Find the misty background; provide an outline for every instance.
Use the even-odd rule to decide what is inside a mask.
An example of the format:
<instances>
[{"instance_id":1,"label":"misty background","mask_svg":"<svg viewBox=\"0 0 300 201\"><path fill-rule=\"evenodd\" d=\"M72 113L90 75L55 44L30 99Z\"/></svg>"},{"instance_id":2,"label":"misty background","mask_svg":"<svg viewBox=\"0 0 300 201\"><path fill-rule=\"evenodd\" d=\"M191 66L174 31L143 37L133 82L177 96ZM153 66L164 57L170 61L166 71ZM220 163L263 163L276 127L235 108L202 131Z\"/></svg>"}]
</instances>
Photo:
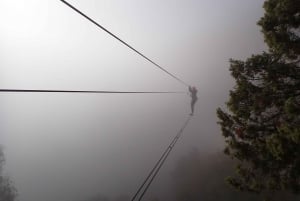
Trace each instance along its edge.
<instances>
[{"instance_id":1,"label":"misty background","mask_svg":"<svg viewBox=\"0 0 300 201\"><path fill-rule=\"evenodd\" d=\"M6 159L5 171L12 179L19 193L19 201L82 201L94 196L101 195L114 198L120 195L132 196L145 177L182 125L190 112L190 98L188 94L60 94L2 93L0 100L0 139ZM236 0L221 1L213 0L154 0L150 1L130 0L126 1L116 0L70 0L71 3L112 32L168 70L188 83L198 88L198 100L193 118L151 187L145 198L158 197L162 199L169 196L167 184L172 178L172 172L180 159L196 148L203 156L223 151L223 140L215 113L217 107L223 107L233 83L228 70L228 58L244 59L252 54L259 53L266 49L259 28L256 23L263 14L263 0L242 1ZM0 88L80 90L155 91L187 91L186 87L148 62L57 0L18 0L12 1L0 0Z\"/></svg>"}]
</instances>

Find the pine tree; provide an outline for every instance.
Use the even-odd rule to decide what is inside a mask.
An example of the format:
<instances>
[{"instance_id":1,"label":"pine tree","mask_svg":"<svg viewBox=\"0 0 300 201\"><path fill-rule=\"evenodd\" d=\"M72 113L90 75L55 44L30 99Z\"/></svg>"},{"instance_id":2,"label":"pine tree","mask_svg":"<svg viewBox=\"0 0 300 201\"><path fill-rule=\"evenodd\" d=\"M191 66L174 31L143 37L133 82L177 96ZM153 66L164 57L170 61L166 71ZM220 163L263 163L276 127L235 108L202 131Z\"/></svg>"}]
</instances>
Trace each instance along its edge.
<instances>
[{"instance_id":1,"label":"pine tree","mask_svg":"<svg viewBox=\"0 0 300 201\"><path fill-rule=\"evenodd\" d=\"M300 10L300 0L269 0L264 3L265 14L258 23L262 28L262 31L264 35L265 41L270 48L271 52L279 53L292 58L297 58L300 53L300 40L299 36L300 16L299 10Z\"/></svg>"},{"instance_id":2,"label":"pine tree","mask_svg":"<svg viewBox=\"0 0 300 201\"><path fill-rule=\"evenodd\" d=\"M300 0L269 0L264 3L265 14L258 23L262 28L266 43L269 47L269 52L265 52L261 54L252 56L245 61L234 60L230 59L230 68L231 74L236 82L234 89L230 91L230 98L227 103L228 111L225 111L219 108L217 114L219 118L223 136L225 137L226 145L224 152L234 158L239 160L239 164L237 167L237 175L228 179L229 183L242 191L259 192L266 190L285 190L300 193L300 68L299 64L300 44Z\"/></svg>"}]
</instances>

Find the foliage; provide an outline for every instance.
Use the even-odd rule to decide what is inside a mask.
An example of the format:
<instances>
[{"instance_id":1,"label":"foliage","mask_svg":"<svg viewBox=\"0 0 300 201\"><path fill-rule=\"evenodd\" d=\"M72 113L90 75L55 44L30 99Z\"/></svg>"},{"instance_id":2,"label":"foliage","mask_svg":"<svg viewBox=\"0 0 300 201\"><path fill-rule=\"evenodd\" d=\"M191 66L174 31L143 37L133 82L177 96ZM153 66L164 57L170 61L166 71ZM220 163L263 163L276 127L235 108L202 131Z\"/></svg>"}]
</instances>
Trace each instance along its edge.
<instances>
[{"instance_id":1,"label":"foliage","mask_svg":"<svg viewBox=\"0 0 300 201\"><path fill-rule=\"evenodd\" d=\"M231 74L236 81L236 85L230 93L230 98L227 104L229 111L225 111L219 108L217 114L219 118L223 136L225 137L227 146L223 152L240 161L236 168L238 176L227 179L230 184L243 191L258 192L265 190L288 190L296 193L300 193L300 78L299 55L300 51L299 35L300 31L299 27L300 23L300 1L296 0L267 0L264 5L266 13L261 19L258 24L262 26L262 31L269 46L271 52L253 56L244 61L230 59L230 68Z\"/></svg>"},{"instance_id":2,"label":"foliage","mask_svg":"<svg viewBox=\"0 0 300 201\"><path fill-rule=\"evenodd\" d=\"M16 198L16 190L12 184L9 178L4 176L3 175L3 166L5 161L4 158L2 150L0 148L0 201L14 201Z\"/></svg>"},{"instance_id":3,"label":"foliage","mask_svg":"<svg viewBox=\"0 0 300 201\"><path fill-rule=\"evenodd\" d=\"M233 167L236 162L223 155L222 153L201 155L198 151L193 151L178 162L172 174L172 185L174 189L174 194L177 196L172 200L179 201L187 200L190 201L214 201L218 200L227 201L262 201L263 197L271 198L274 201L296 201L300 198L285 192L278 192L274 194L266 193L262 195L251 194L246 192L238 192L234 189L226 185L224 178L228 175L233 173Z\"/></svg>"},{"instance_id":4,"label":"foliage","mask_svg":"<svg viewBox=\"0 0 300 201\"><path fill-rule=\"evenodd\" d=\"M293 57L299 55L300 51L300 40L299 36L300 16L299 10L300 10L300 0L269 0L264 3L265 14L258 23L262 28L262 31L265 37L265 41L269 46L272 52L282 53L288 56Z\"/></svg>"}]
</instances>

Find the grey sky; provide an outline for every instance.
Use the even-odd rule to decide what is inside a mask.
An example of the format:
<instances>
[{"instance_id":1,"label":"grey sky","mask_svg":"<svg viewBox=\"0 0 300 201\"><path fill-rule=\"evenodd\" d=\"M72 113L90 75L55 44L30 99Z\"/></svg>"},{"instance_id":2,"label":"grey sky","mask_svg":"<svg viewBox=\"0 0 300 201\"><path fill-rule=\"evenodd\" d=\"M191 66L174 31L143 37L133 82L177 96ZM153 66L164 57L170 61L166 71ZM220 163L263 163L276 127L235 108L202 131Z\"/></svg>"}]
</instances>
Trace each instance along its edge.
<instances>
[{"instance_id":1,"label":"grey sky","mask_svg":"<svg viewBox=\"0 0 300 201\"><path fill-rule=\"evenodd\" d=\"M0 100L0 140L3 145L7 161L6 170L13 179L19 191L21 201L71 201L83 199L98 193L110 196L122 194L132 195L146 174L183 123L189 113L189 95L115 95L23 94L2 94ZM228 72L229 58L244 59L252 54L258 53L265 49L262 36L255 22L263 15L262 0L176 0L152 1L130 0L70 0L70 2L111 31L162 66L185 81L198 87L199 99L196 105L196 113L161 173L168 174L174 162L195 146L202 152L216 152L222 150L223 140L216 122L215 109L223 105L233 84ZM87 90L153 90L157 91L174 90L187 90L184 86L148 62L57 0L0 0L0 88Z\"/></svg>"}]
</instances>

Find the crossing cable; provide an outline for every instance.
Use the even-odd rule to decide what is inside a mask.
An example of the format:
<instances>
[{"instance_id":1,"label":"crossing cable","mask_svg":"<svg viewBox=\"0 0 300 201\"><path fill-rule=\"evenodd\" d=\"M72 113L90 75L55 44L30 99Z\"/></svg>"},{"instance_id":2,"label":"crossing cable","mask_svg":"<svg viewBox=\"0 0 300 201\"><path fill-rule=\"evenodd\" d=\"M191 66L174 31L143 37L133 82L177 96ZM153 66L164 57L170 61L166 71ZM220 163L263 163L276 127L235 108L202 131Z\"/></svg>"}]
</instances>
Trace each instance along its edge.
<instances>
[{"instance_id":1,"label":"crossing cable","mask_svg":"<svg viewBox=\"0 0 300 201\"><path fill-rule=\"evenodd\" d=\"M161 168L164 163L169 155L173 148L176 144L178 140L181 136L183 131L186 127L191 118L191 116L189 116L189 117L176 135L171 142L162 155L155 165L149 173L147 177L146 177L144 181L135 194L132 198L131 201L134 201L145 185L148 181L148 183L138 200L140 201L143 197L147 191L151 184ZM150 176L152 175L152 177ZM151 177L151 180L150 178Z\"/></svg>"},{"instance_id":2,"label":"crossing cable","mask_svg":"<svg viewBox=\"0 0 300 201\"><path fill-rule=\"evenodd\" d=\"M150 178L151 176L160 164L161 162L164 158L168 151L170 146L174 143L176 139L174 138L170 144L161 156L160 158L152 169L147 176L144 181L135 194L132 198L131 201L134 201L137 196L145 185Z\"/></svg>"},{"instance_id":3,"label":"crossing cable","mask_svg":"<svg viewBox=\"0 0 300 201\"><path fill-rule=\"evenodd\" d=\"M189 116L189 117L182 128L180 130L178 133L178 135L173 139L175 139L174 143L169 146L169 149L164 158L157 169L156 170L150 181L142 193L138 200L139 201L141 201L143 197L147 191L153 181L157 175L159 171L168 157L170 153L176 144L178 140L181 136L183 131L186 127L191 118L191 116Z\"/></svg>"},{"instance_id":4,"label":"crossing cable","mask_svg":"<svg viewBox=\"0 0 300 201\"><path fill-rule=\"evenodd\" d=\"M90 91L82 90L47 90L29 89L0 89L0 92L12 92L31 93L93 93L118 94L175 94L184 93L186 92L174 91L134 91L94 91L88 90Z\"/></svg>"},{"instance_id":5,"label":"crossing cable","mask_svg":"<svg viewBox=\"0 0 300 201\"><path fill-rule=\"evenodd\" d=\"M151 63L169 75L174 78L181 83L186 86L190 86L182 80L171 73L153 61L147 57L139 51L137 50L127 43L114 34L92 19L82 12L66 1L64 0L59 0L63 3L81 15L94 24L98 27L103 30L116 39L129 48L138 54Z\"/></svg>"}]
</instances>

